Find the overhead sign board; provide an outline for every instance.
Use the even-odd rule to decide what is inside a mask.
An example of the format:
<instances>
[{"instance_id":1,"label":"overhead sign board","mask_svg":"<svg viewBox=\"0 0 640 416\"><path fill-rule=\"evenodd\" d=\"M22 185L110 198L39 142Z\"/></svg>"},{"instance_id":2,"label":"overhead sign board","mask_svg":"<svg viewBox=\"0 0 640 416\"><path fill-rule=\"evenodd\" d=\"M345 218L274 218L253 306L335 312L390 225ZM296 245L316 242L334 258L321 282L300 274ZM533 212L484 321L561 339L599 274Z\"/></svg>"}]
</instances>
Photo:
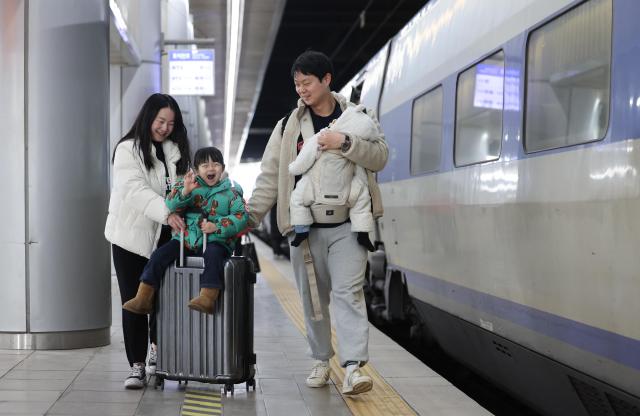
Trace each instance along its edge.
<instances>
[{"instance_id":1,"label":"overhead sign board","mask_svg":"<svg viewBox=\"0 0 640 416\"><path fill-rule=\"evenodd\" d=\"M172 50L168 51L169 59L169 93L172 95L187 95L210 96L214 95L214 50L197 50L187 49L185 50Z\"/></svg>"}]
</instances>

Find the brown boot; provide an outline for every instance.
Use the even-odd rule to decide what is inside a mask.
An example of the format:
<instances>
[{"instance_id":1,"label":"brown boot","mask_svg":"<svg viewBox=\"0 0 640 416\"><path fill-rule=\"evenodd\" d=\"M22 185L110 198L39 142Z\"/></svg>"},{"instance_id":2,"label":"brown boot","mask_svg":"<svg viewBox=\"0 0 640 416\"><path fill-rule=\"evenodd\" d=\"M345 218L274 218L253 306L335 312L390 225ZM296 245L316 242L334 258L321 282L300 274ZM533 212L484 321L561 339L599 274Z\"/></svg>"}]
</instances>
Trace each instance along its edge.
<instances>
[{"instance_id":1,"label":"brown boot","mask_svg":"<svg viewBox=\"0 0 640 416\"><path fill-rule=\"evenodd\" d=\"M150 314L153 310L153 300L155 291L154 287L144 282L140 282L136 296L123 304L123 309L133 313L140 314Z\"/></svg>"},{"instance_id":2,"label":"brown boot","mask_svg":"<svg viewBox=\"0 0 640 416\"><path fill-rule=\"evenodd\" d=\"M189 308L200 312L209 314L213 314L214 310L215 302L217 300L220 290L217 288L201 288L199 296L191 299L188 305Z\"/></svg>"}]
</instances>

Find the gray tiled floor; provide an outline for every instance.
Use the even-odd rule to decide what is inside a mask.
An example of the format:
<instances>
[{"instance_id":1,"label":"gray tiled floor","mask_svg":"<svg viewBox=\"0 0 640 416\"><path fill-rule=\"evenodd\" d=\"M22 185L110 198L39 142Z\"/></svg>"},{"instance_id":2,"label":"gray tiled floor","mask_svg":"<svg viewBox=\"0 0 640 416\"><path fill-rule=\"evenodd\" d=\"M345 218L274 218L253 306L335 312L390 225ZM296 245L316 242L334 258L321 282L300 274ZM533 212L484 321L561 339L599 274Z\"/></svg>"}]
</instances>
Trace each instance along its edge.
<instances>
[{"instance_id":1,"label":"gray tiled floor","mask_svg":"<svg viewBox=\"0 0 640 416\"><path fill-rule=\"evenodd\" d=\"M490 413L461 392L454 386L406 351L374 327L370 325L370 340L369 344L370 362L380 374L406 401L418 414L444 416L467 416L490 415ZM268 344L273 352L283 352L288 362L306 405L311 409L314 415L346 415L351 414L343 404L341 396L333 389L321 389L324 395L318 395L318 390L305 388L304 381L309 364L306 352L306 341L301 336L295 336L286 341L274 342L271 344L261 343L264 349ZM283 260L269 260L289 281L294 282L290 264ZM270 249L258 241L256 245L260 254L270 259ZM273 359L281 360L276 354ZM292 324L286 323L292 329ZM289 413L290 416L299 413Z\"/></svg>"},{"instance_id":2,"label":"gray tiled floor","mask_svg":"<svg viewBox=\"0 0 640 416\"><path fill-rule=\"evenodd\" d=\"M167 380L164 390L155 390L151 387L138 391L124 391L123 383L128 371L121 330L120 303L117 286L114 279L112 288L113 302L113 321L111 345L101 348L66 351L12 351L0 350L0 415L16 414L25 415L138 415L171 416L178 415L184 398L184 386ZM246 391L244 385L236 386L235 395L223 398L225 415L287 415L348 415L344 401L334 388L310 390L303 385L310 363L306 355L306 342L301 334L288 319L265 281L259 280L255 292L256 325L255 332L255 348L258 358L256 391ZM219 391L221 386L190 383L189 388Z\"/></svg>"},{"instance_id":3,"label":"gray tiled floor","mask_svg":"<svg viewBox=\"0 0 640 416\"><path fill-rule=\"evenodd\" d=\"M178 415L184 398L184 386L167 380L164 390L155 390L151 387L138 391L124 391L123 382L129 371L122 338L120 299L114 277L112 288L113 299L111 345L101 348L64 351L16 351L0 350L0 415L76 415L171 416ZM256 391L246 391L243 384L236 386L235 395L223 398L225 416L263 415L268 416L341 416L350 414L344 400L333 385L318 390L305 387L305 379L311 363L307 355L307 342L287 317L268 285L259 277L255 290L255 349L257 356ZM418 413L433 415L480 415L489 414L450 384L371 326L370 331L370 351L372 364ZM257 247L288 279L292 278L290 265L284 260L272 260L265 246L258 242ZM189 382L189 388L220 391L220 386Z\"/></svg>"}]
</instances>

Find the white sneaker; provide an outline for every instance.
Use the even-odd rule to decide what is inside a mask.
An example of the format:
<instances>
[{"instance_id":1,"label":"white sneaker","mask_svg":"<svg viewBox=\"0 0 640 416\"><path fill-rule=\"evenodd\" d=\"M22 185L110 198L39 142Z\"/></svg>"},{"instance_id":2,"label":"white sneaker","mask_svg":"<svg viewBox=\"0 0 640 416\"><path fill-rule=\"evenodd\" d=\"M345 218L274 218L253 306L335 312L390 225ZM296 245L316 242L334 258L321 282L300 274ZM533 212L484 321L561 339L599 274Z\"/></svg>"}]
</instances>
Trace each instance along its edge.
<instances>
[{"instance_id":1,"label":"white sneaker","mask_svg":"<svg viewBox=\"0 0 640 416\"><path fill-rule=\"evenodd\" d=\"M355 395L367 392L371 390L373 386L372 379L368 376L361 373L359 369L356 369L351 372L347 371L343 382L342 393L346 395Z\"/></svg>"},{"instance_id":2,"label":"white sneaker","mask_svg":"<svg viewBox=\"0 0 640 416\"><path fill-rule=\"evenodd\" d=\"M306 382L307 386L314 388L323 387L329 381L330 377L331 370L328 362L324 361L316 361L309 376L307 377Z\"/></svg>"},{"instance_id":3,"label":"white sneaker","mask_svg":"<svg viewBox=\"0 0 640 416\"><path fill-rule=\"evenodd\" d=\"M139 389L143 388L146 380L146 376L145 372L144 363L134 363L130 373L124 383L126 389Z\"/></svg>"},{"instance_id":4,"label":"white sneaker","mask_svg":"<svg viewBox=\"0 0 640 416\"><path fill-rule=\"evenodd\" d=\"M151 375L155 375L156 371L157 363L157 346L155 349L152 345L152 347L150 347L148 360L147 369L146 369L148 374Z\"/></svg>"}]
</instances>

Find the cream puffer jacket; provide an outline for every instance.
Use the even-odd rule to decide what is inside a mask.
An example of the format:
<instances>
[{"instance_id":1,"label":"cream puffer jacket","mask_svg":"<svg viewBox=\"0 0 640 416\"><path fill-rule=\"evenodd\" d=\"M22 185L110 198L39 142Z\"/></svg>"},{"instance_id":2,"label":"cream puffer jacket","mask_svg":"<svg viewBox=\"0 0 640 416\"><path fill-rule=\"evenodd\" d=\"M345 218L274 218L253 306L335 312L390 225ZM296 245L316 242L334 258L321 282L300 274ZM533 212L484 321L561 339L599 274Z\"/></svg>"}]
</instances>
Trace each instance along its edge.
<instances>
[{"instance_id":1,"label":"cream puffer jacket","mask_svg":"<svg viewBox=\"0 0 640 416\"><path fill-rule=\"evenodd\" d=\"M261 172L256 181L256 186L248 203L249 219L250 227L255 228L270 209L277 202L277 219L279 231L284 235L292 231L290 215L290 201L295 182L294 176L288 170L289 164L297 157L297 139L300 134L306 140L315 134L309 110L300 98L297 108L293 110L282 133L282 119L277 123L266 146L261 165ZM377 127L378 133L375 137L362 138L357 136L350 137L352 142L350 149L341 155L367 170L368 189L371 196L371 203L374 218L379 218L383 212L382 202L379 188L373 173L382 170L387 162L388 154L388 148L378 122L372 110L367 110L367 114L373 119ZM343 111L349 106L356 106L338 93L331 92Z\"/></svg>"},{"instance_id":2,"label":"cream puffer jacket","mask_svg":"<svg viewBox=\"0 0 640 416\"><path fill-rule=\"evenodd\" d=\"M318 149L318 138L321 133L317 133L311 137L305 140L302 149L295 159L289 166L289 172L294 175L304 175L295 188L291 195L298 194L302 196L302 206L296 206L299 199L292 197L290 207L291 221L293 225L306 224L302 219L308 219L310 208L304 209L314 204L345 206L349 207L349 216L353 232L371 232L374 228L374 223L370 201L370 195L367 189L367 174L364 168L355 164L344 156L341 150L334 150L322 151ZM378 136L378 128L376 124L367 113L363 105L349 106L327 129L354 137L359 137L364 140ZM299 216L300 211L307 215Z\"/></svg>"},{"instance_id":3,"label":"cream puffer jacket","mask_svg":"<svg viewBox=\"0 0 640 416\"><path fill-rule=\"evenodd\" d=\"M134 139L121 142L117 147L113 166L112 187L108 214L104 234L108 241L126 250L144 257L149 258L159 239L162 224L166 224L169 211L165 204L165 192L167 188L164 164L156 158L155 146L151 145L151 153L154 164L151 170L147 170L138 149L134 149ZM169 140L165 140L162 145L171 184L176 182L176 164L181 157L178 145Z\"/></svg>"}]
</instances>

